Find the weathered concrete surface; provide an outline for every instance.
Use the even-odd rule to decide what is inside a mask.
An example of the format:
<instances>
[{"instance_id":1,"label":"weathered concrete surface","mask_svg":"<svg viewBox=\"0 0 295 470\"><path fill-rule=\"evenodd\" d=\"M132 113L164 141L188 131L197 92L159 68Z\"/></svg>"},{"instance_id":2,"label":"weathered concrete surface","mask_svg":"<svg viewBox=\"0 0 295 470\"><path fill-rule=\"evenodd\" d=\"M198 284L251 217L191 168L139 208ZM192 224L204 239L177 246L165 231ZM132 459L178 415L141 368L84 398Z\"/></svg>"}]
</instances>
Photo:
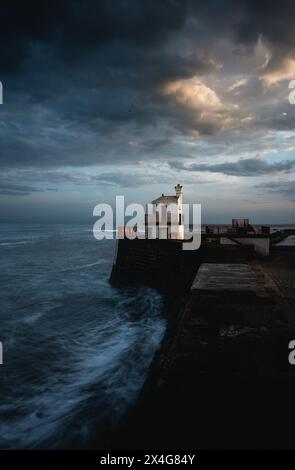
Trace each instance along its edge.
<instances>
[{"instance_id":1,"label":"weathered concrete surface","mask_svg":"<svg viewBox=\"0 0 295 470\"><path fill-rule=\"evenodd\" d=\"M253 326L261 324L268 324L270 320L272 308L272 299L266 288L264 276L258 275L249 264L209 263L203 263L199 268L192 285L191 290L191 296L188 303L198 314L201 310L211 324L220 324L220 322L227 324L237 324L245 326Z\"/></svg>"},{"instance_id":2,"label":"weathered concrete surface","mask_svg":"<svg viewBox=\"0 0 295 470\"><path fill-rule=\"evenodd\" d=\"M220 295L223 293L229 294L233 292L243 294L248 293L254 295L265 295L264 284L257 277L248 264L207 263L203 263L200 267L194 280L191 289L191 293L201 295L205 293Z\"/></svg>"}]
</instances>

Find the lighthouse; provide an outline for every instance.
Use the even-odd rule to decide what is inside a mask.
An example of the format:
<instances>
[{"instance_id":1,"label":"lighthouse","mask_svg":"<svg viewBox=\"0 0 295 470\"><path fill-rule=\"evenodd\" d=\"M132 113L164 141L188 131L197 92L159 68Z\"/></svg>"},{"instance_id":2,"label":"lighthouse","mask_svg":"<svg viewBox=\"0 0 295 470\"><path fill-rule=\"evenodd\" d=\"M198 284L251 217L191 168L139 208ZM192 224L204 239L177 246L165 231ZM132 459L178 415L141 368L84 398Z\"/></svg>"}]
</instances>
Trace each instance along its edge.
<instances>
[{"instance_id":1,"label":"lighthouse","mask_svg":"<svg viewBox=\"0 0 295 470\"><path fill-rule=\"evenodd\" d=\"M151 202L152 208L152 212L146 215L146 234L152 233L156 233L156 238L163 238L183 240L184 238L184 227L183 204L183 187L178 183L175 187L175 195L165 195L163 194L159 197ZM149 234L147 238L153 238Z\"/></svg>"}]
</instances>

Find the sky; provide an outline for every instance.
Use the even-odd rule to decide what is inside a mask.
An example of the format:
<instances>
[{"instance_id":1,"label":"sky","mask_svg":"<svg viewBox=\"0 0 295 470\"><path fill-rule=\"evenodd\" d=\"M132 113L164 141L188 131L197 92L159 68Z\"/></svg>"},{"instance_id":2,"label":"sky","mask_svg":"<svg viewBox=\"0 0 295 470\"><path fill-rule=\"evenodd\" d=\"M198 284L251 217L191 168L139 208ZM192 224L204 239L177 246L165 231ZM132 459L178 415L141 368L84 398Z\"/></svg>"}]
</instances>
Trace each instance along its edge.
<instances>
[{"instance_id":1,"label":"sky","mask_svg":"<svg viewBox=\"0 0 295 470\"><path fill-rule=\"evenodd\" d=\"M202 203L202 218L204 223L228 223L233 218L245 217L256 223L295 223L295 179L295 106L289 102L289 82L295 79L295 4L293 0L270 1L238 0L80 0L11 2L3 0L0 7L0 79L3 85L3 102L0 106L0 220L6 222L92 222L94 206L99 203L114 204L116 195L124 195L127 203L147 203L162 194L174 194L174 187L178 182L184 186L184 203Z\"/></svg>"}]
</instances>

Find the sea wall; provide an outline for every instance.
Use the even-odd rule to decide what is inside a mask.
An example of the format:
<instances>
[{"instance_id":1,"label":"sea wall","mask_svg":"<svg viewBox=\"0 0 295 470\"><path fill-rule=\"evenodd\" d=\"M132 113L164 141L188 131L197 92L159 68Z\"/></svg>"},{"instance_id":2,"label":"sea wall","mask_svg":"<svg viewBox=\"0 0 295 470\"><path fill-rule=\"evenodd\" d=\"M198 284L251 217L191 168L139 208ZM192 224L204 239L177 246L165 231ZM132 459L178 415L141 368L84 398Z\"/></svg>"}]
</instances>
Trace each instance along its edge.
<instances>
[{"instance_id":1,"label":"sea wall","mask_svg":"<svg viewBox=\"0 0 295 470\"><path fill-rule=\"evenodd\" d=\"M113 284L118 284L134 282L154 287L160 290L172 292L176 295L189 290L190 286L199 267L202 262L243 262L250 259L253 255L253 248L246 246L245 247L230 245L216 245L203 242L198 250L183 250L181 241L177 240L141 239L130 240L125 238L117 240L117 247L115 259L110 279Z\"/></svg>"},{"instance_id":2,"label":"sea wall","mask_svg":"<svg viewBox=\"0 0 295 470\"><path fill-rule=\"evenodd\" d=\"M186 448L207 449L231 449L292 448L294 444L292 430L295 414L292 404L295 391L295 368L288 363L288 344L294 337L294 319L288 297L282 298L283 290L278 294L269 276L272 272L272 260L257 259L245 264L219 264L209 263L200 267L175 328L169 330L151 366L147 380L134 406L126 415L111 445L115 448L176 449ZM288 273L292 276L293 261L289 263L289 251L280 260L280 265L285 265L287 269L281 271L283 281Z\"/></svg>"}]
</instances>

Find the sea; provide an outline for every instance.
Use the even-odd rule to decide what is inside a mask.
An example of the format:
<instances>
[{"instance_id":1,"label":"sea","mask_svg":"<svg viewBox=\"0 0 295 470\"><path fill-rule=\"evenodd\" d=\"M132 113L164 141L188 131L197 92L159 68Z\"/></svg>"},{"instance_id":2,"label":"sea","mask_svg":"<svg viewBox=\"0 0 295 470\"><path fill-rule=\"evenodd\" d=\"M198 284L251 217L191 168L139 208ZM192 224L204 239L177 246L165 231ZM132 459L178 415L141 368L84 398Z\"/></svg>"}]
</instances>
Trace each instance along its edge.
<instances>
[{"instance_id":1,"label":"sea","mask_svg":"<svg viewBox=\"0 0 295 470\"><path fill-rule=\"evenodd\" d=\"M163 299L154 289L143 287L113 287L109 282L115 252L116 240L95 240L90 225L34 225L0 224L0 337L3 353L3 362L0 366L0 449L49 449L96 448L103 447L107 436L114 430L123 414L135 400L146 378L149 367L165 333L166 323L163 313Z\"/></svg>"}]
</instances>

